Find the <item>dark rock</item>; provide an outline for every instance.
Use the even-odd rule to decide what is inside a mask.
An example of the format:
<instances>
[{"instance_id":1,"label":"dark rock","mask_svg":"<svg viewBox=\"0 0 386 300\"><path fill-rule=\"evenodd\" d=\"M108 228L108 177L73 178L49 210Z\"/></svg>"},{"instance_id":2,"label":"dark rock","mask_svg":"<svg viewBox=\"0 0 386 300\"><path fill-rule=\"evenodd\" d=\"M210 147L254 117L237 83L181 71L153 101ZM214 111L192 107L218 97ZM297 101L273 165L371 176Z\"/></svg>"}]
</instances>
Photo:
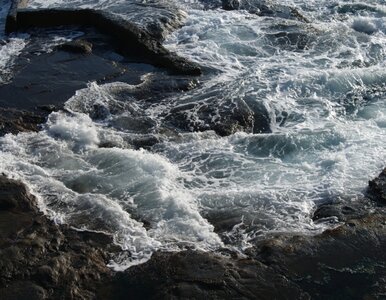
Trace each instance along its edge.
<instances>
[{"instance_id":1,"label":"dark rock","mask_svg":"<svg viewBox=\"0 0 386 300\"><path fill-rule=\"evenodd\" d=\"M28 281L21 281L19 282L15 282L5 288L0 288L0 294L2 299L13 300L37 300L48 299L47 291L42 288L42 287Z\"/></svg>"},{"instance_id":2,"label":"dark rock","mask_svg":"<svg viewBox=\"0 0 386 300\"><path fill-rule=\"evenodd\" d=\"M166 48L163 47L160 41L146 31L134 24L114 14L97 10L89 9L81 9L77 10L67 9L45 9L40 10L28 9L19 9L17 12L16 25L18 30L37 27L73 26L71 25L91 26L104 33L112 37L121 51L128 55L133 55L141 58L154 65L168 69L172 73L176 74L195 75L201 75L201 70L198 65L183 58L174 53L169 52ZM14 27L10 25L7 27L11 28Z\"/></svg>"},{"instance_id":3,"label":"dark rock","mask_svg":"<svg viewBox=\"0 0 386 300\"><path fill-rule=\"evenodd\" d=\"M148 149L160 142L160 139L155 136L150 135L150 136L141 137L135 138L131 141L130 142L134 147L135 149L139 149L143 148L144 149Z\"/></svg>"},{"instance_id":4,"label":"dark rock","mask_svg":"<svg viewBox=\"0 0 386 300\"><path fill-rule=\"evenodd\" d=\"M248 260L235 260L197 251L187 251L176 253L155 253L151 260L145 264L133 267L122 273L116 275L111 286L102 288L99 293L102 298L108 295L115 299L127 299L127 297L137 299L197 299L201 298L218 299L255 299L257 294L259 299L305 299L309 298L296 284L288 281L284 276L277 274L271 269L256 261Z\"/></svg>"},{"instance_id":5,"label":"dark rock","mask_svg":"<svg viewBox=\"0 0 386 300\"><path fill-rule=\"evenodd\" d=\"M223 98L209 94L208 96L209 100L200 101L183 104L172 109L165 119L168 123L182 130L191 131L200 131L213 130L221 136L227 136L240 131L252 133L266 133L271 131L270 126L270 117L264 105L254 100L248 102L248 104L241 98L236 98L230 99L226 96Z\"/></svg>"},{"instance_id":6,"label":"dark rock","mask_svg":"<svg viewBox=\"0 0 386 300\"><path fill-rule=\"evenodd\" d=\"M386 204L386 167L380 174L378 177L373 180L369 181L369 187L368 192L370 196L371 197L378 202L384 204Z\"/></svg>"},{"instance_id":7,"label":"dark rock","mask_svg":"<svg viewBox=\"0 0 386 300\"><path fill-rule=\"evenodd\" d=\"M88 54L92 53L92 49L93 45L89 42L85 40L83 40L79 39L81 40L76 40L68 42L64 44L58 46L58 49L65 51L71 52L75 53Z\"/></svg>"},{"instance_id":8,"label":"dark rock","mask_svg":"<svg viewBox=\"0 0 386 300\"><path fill-rule=\"evenodd\" d=\"M385 289L386 267L385 268L386 255L383 250L386 245L386 212L380 208L376 213L369 213L367 199L362 199L348 205L343 203L325 205L315 214L321 218L336 215L345 223L316 236L302 236L279 234L263 240L251 241L254 245L246 253L249 258L243 259L234 255L223 257L196 251L188 251L177 253L156 253L149 262L129 269L116 275L109 285L103 287L97 292L100 297L112 296L116 299L133 298L162 299L187 298L232 299L236 298L257 299L377 299L383 297Z\"/></svg>"},{"instance_id":9,"label":"dark rock","mask_svg":"<svg viewBox=\"0 0 386 300\"><path fill-rule=\"evenodd\" d=\"M38 131L40 123L41 125L44 122L45 118L44 114L37 112L32 112L21 110L0 108L0 135L3 135L7 133L11 133L15 134L19 132L30 131Z\"/></svg>"},{"instance_id":10,"label":"dark rock","mask_svg":"<svg viewBox=\"0 0 386 300\"><path fill-rule=\"evenodd\" d=\"M309 25L299 24L277 24L270 27L265 35L267 39L274 48L279 47L284 50L295 51L302 51L310 48L315 41L317 36L319 32L313 27Z\"/></svg>"},{"instance_id":11,"label":"dark rock","mask_svg":"<svg viewBox=\"0 0 386 300\"><path fill-rule=\"evenodd\" d=\"M385 264L379 262L385 262L386 256L383 250L386 245L386 228L385 223L386 213L382 211L376 214L364 216L358 219L348 220L345 224L324 232L323 234L312 237L302 236L279 236L263 241L258 242L249 254L259 261L272 267L281 274L285 274L288 280L296 282L303 290L308 292L313 299L364 299L375 296L374 288L379 279L386 274Z\"/></svg>"},{"instance_id":12,"label":"dark rock","mask_svg":"<svg viewBox=\"0 0 386 300\"><path fill-rule=\"evenodd\" d=\"M210 103L202 102L190 103L174 108L166 118L167 121L174 126L183 130L190 131L200 131L213 130L221 136L227 136L239 131L253 132L254 128L254 114L245 102L241 99L224 100L220 99L213 99Z\"/></svg>"},{"instance_id":13,"label":"dark rock","mask_svg":"<svg viewBox=\"0 0 386 300\"><path fill-rule=\"evenodd\" d=\"M324 222L329 220L334 223L334 219L340 222L347 222L354 219L359 219L367 215L368 215L369 210L373 208L372 202L367 199L359 199L361 200L348 201L350 200L335 202L337 203L326 203L319 206L315 211L313 215L313 221L320 221Z\"/></svg>"},{"instance_id":14,"label":"dark rock","mask_svg":"<svg viewBox=\"0 0 386 300\"><path fill-rule=\"evenodd\" d=\"M49 113L63 108L63 104L79 89L86 87L88 82L92 81L105 82L105 78L114 81L118 73L118 79L133 85L139 84L143 75L149 72L162 75L165 90L168 82L174 86L169 88L168 92L175 92L180 90L181 85L172 83L180 77L174 78L165 74L160 70L149 65L132 63L123 64L106 59L102 56L115 53L109 47L104 50L105 45L108 45L109 41L104 35L87 31L85 36L92 41L97 41L95 48L95 53L86 56L60 51L55 51L38 55L31 55L27 53L31 51L30 47L34 47L41 44L41 39L32 36L25 52L20 55L18 69L13 76L13 80L4 84L0 85L0 135L29 131L38 131ZM159 95L163 93L158 84L144 87L143 92L139 92L134 96L147 95ZM96 105L94 118L105 118L108 113L103 107ZM181 80L181 84L187 80Z\"/></svg>"},{"instance_id":15,"label":"dark rock","mask_svg":"<svg viewBox=\"0 0 386 300\"><path fill-rule=\"evenodd\" d=\"M38 282L43 282L47 284L56 284L59 277L59 276L58 272L54 272L52 268L46 265L44 266L42 266L37 269L35 277Z\"/></svg>"},{"instance_id":16,"label":"dark rock","mask_svg":"<svg viewBox=\"0 0 386 300\"><path fill-rule=\"evenodd\" d=\"M246 10L257 15L262 16L279 17L277 18L291 19L306 23L310 23L310 20L303 15L296 7L293 7L276 3L271 1L251 0L250 1L228 0L222 0L222 8L225 10L237 10L239 9Z\"/></svg>"},{"instance_id":17,"label":"dark rock","mask_svg":"<svg viewBox=\"0 0 386 300\"><path fill-rule=\"evenodd\" d=\"M111 277L111 271L105 266L108 259L108 252L117 251L112 246L112 239L102 234L78 232L71 229L67 226L59 226L50 221L38 211L35 205L35 199L21 182L0 176L0 199L12 199L13 204L11 209L6 211L0 211L0 299L88 299L95 298L95 293L100 280Z\"/></svg>"},{"instance_id":18,"label":"dark rock","mask_svg":"<svg viewBox=\"0 0 386 300\"><path fill-rule=\"evenodd\" d=\"M9 179L3 176L0 176L0 206L2 210L17 209L21 211L29 211L35 207L35 200L29 193L25 185L20 182Z\"/></svg>"},{"instance_id":19,"label":"dark rock","mask_svg":"<svg viewBox=\"0 0 386 300\"><path fill-rule=\"evenodd\" d=\"M48 112L50 113L58 110L58 109L55 105L49 104L45 105L39 105L37 108L43 111Z\"/></svg>"},{"instance_id":20,"label":"dark rock","mask_svg":"<svg viewBox=\"0 0 386 300\"><path fill-rule=\"evenodd\" d=\"M76 90L86 87L88 82L93 81L98 81L103 82L103 78L122 73L123 66L119 64L113 64L112 62L92 53L88 55L78 55L61 51L54 51L50 53L45 53L38 55L32 55L22 54L20 59L25 58L26 62L20 66L21 69L16 71L11 82L0 86L0 107L13 108L37 112L36 108L40 106L40 110L45 116L49 113L51 109L57 110L62 108L64 103L74 94ZM128 82L130 83L130 74L134 83L141 74L136 71L126 70ZM28 47L35 43L33 39L25 51L29 51Z\"/></svg>"},{"instance_id":21,"label":"dark rock","mask_svg":"<svg viewBox=\"0 0 386 300\"><path fill-rule=\"evenodd\" d=\"M247 258L230 253L224 256L196 251L185 251L177 253L155 253L147 263L130 268L124 272L112 274L105 264L109 257L107 253L120 250L111 246L111 237L96 233L74 231L65 226L57 226L40 214L34 205L35 200L22 183L1 176L0 181L1 196L16 199L10 211L0 211L0 292L3 299L79 299L128 299L164 299L187 298L232 299L238 298L255 299L257 294L259 299L372 299L383 298L386 273L385 261L386 233L386 212L380 207L373 213L363 210L359 213L361 205L366 208L367 201L347 205L343 201L335 209L332 204L326 205L316 213L320 218L341 214L344 224L315 236L291 236L287 234L278 234L263 240L251 241L253 247L246 251ZM375 181L384 180L384 171Z\"/></svg>"},{"instance_id":22,"label":"dark rock","mask_svg":"<svg viewBox=\"0 0 386 300\"><path fill-rule=\"evenodd\" d=\"M10 33L16 30L17 28L17 12L20 0L12 0L11 2L11 6L7 15L6 20L5 31L6 33Z\"/></svg>"},{"instance_id":23,"label":"dark rock","mask_svg":"<svg viewBox=\"0 0 386 300\"><path fill-rule=\"evenodd\" d=\"M235 10L239 9L240 5L240 2L237 0L222 0L222 8L225 10Z\"/></svg>"}]
</instances>

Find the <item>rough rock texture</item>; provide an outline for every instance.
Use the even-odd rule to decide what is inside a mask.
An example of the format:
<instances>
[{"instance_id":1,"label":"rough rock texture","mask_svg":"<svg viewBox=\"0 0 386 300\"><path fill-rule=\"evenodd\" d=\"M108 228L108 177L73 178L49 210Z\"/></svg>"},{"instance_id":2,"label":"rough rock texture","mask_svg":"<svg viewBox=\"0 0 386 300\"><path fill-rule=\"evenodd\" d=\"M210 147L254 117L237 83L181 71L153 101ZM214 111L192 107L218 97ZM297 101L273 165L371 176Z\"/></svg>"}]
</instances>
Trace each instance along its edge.
<instances>
[{"instance_id":1,"label":"rough rock texture","mask_svg":"<svg viewBox=\"0 0 386 300\"><path fill-rule=\"evenodd\" d=\"M135 299L246 299L308 299L307 294L301 291L298 286L262 263L253 260L231 259L200 252L187 251L173 254L161 253L155 254L149 262L116 275L109 289L103 289L99 290L100 295L117 299L127 299L127 297Z\"/></svg>"},{"instance_id":2,"label":"rough rock texture","mask_svg":"<svg viewBox=\"0 0 386 300\"><path fill-rule=\"evenodd\" d=\"M270 116L265 106L255 101L247 103L241 98L234 98L230 99L227 95L214 96L210 95L218 92L216 91L209 91L208 95L203 96L204 100L199 100L182 104L176 103L166 117L166 121L170 124L185 131L199 131L214 130L219 136L227 136L240 131L251 133L264 133L271 132L270 123Z\"/></svg>"},{"instance_id":3,"label":"rough rock texture","mask_svg":"<svg viewBox=\"0 0 386 300\"><path fill-rule=\"evenodd\" d=\"M187 131L200 131L213 130L218 134L222 136L230 135L238 131L253 132L254 118L253 113L244 101L240 100L238 101L217 101L217 103L213 101L210 103L202 102L190 103L178 106L172 109L166 119L172 125Z\"/></svg>"},{"instance_id":4,"label":"rough rock texture","mask_svg":"<svg viewBox=\"0 0 386 300\"><path fill-rule=\"evenodd\" d=\"M370 196L380 203L382 204L386 204L386 167L379 176L373 180L372 179L369 183L369 192Z\"/></svg>"},{"instance_id":5,"label":"rough rock texture","mask_svg":"<svg viewBox=\"0 0 386 300\"><path fill-rule=\"evenodd\" d=\"M111 245L111 238L102 234L75 231L66 226L59 226L48 220L36 207L36 200L21 182L0 176L0 294L2 299L90 299L94 297L97 283L111 275L111 271L106 265L109 258L105 251L110 247L113 252L114 250Z\"/></svg>"},{"instance_id":6,"label":"rough rock texture","mask_svg":"<svg viewBox=\"0 0 386 300\"><path fill-rule=\"evenodd\" d=\"M0 108L0 136L1 136L7 133L11 133L15 134L19 132L32 131L37 131L39 128L39 124L43 123L45 119L44 113L40 112L32 112L20 110L12 109Z\"/></svg>"}]
</instances>

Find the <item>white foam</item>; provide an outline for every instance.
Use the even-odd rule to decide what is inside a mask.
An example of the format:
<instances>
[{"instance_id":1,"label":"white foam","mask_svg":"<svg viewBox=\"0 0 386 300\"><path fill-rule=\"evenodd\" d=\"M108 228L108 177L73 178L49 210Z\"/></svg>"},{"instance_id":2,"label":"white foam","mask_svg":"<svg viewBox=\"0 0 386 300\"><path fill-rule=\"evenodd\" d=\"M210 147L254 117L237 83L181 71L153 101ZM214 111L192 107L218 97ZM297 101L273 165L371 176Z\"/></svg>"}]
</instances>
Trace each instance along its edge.
<instances>
[{"instance_id":1,"label":"white foam","mask_svg":"<svg viewBox=\"0 0 386 300\"><path fill-rule=\"evenodd\" d=\"M9 80L12 76L12 68L18 56L27 44L26 36L22 36L20 37L14 37L9 39L4 45L0 45L0 84L5 82Z\"/></svg>"},{"instance_id":2,"label":"white foam","mask_svg":"<svg viewBox=\"0 0 386 300\"><path fill-rule=\"evenodd\" d=\"M33 191L41 197L47 213L57 220L69 223L76 228L103 231L114 236L115 242L130 254L128 260L123 264L127 267L147 260L155 250L162 248L166 250L174 250L188 245L195 248L214 249L222 245L220 238L213 231L213 227L201 216L194 198L186 191L179 178L180 174L178 167L159 155L149 153L143 150L136 150L112 148L97 148L99 140L98 135L103 129L92 122L88 116L78 113L67 114L58 112L51 114L44 130L36 134L5 135L0 141L2 151L0 169L5 173L21 179L30 185ZM150 228L146 230L142 224L142 220L150 224Z\"/></svg>"}]
</instances>

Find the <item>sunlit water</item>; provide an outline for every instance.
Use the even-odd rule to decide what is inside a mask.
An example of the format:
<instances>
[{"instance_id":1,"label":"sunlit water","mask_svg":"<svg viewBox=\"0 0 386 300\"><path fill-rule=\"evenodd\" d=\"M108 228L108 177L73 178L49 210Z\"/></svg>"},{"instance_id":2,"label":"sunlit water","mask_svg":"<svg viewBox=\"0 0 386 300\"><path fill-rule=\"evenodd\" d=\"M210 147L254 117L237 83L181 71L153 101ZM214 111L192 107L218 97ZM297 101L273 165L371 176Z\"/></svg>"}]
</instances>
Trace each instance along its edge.
<instances>
[{"instance_id":1,"label":"sunlit water","mask_svg":"<svg viewBox=\"0 0 386 300\"><path fill-rule=\"evenodd\" d=\"M283 1L282 5L297 7L312 23L305 23L289 18L258 16L247 11L225 11L219 8L204 10L204 4L196 2L173 3L189 13L184 27L171 34L165 42L168 48L207 67L207 74L196 89L150 104L128 96L137 87L118 82L102 85L91 83L88 88L78 91L66 104L66 112L53 112L41 132L5 136L0 139L0 171L26 182L38 197L41 209L59 223L68 223L78 229L99 231L111 234L124 251L110 264L118 270L146 261L155 250L174 251L190 248L212 251L227 247L243 252L253 239L259 239L273 232L315 234L334 224L312 222L312 213L318 204L337 200L354 201L362 196L368 181L379 173L386 163L386 66L385 62L386 36L386 2L380 1ZM204 105L224 106L228 103L245 103L253 110L263 109L269 117L271 133L256 134L241 132L223 138L210 131L200 133L173 131L167 124L171 108L198 102ZM7 69L22 47L10 52L6 49L28 42L28 36L20 42L16 36L0 48L0 70ZM156 137L160 142L146 150L136 150L131 146L134 139ZM128 3L99 2L99 8L107 9ZM196 110L186 111L192 121L203 122ZM104 114L95 119L95 107ZM32 5L39 7L46 3L35 0ZM144 85L152 75L143 78ZM50 6L60 5L55 0Z\"/></svg>"}]
</instances>

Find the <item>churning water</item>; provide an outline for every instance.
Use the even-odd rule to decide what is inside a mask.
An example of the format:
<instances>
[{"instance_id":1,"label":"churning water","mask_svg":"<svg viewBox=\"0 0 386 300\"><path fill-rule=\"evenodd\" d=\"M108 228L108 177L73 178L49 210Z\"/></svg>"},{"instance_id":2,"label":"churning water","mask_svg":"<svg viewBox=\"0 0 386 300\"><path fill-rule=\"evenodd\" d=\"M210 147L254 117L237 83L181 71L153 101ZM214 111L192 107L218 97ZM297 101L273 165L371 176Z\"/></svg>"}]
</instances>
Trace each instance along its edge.
<instances>
[{"instance_id":1,"label":"churning water","mask_svg":"<svg viewBox=\"0 0 386 300\"><path fill-rule=\"evenodd\" d=\"M314 234L326 228L330 223L314 223L310 217L317 204L332 201L354 201L362 196L368 180L378 174L386 162L386 1L281 1L280 6L268 1L239 2L240 11L223 11L216 2L187 2L173 3L168 14L172 17L175 6L188 12L184 26L167 37L165 43L168 48L206 67L206 75L195 89L150 103L137 100L130 94L139 87L119 82L100 85L92 82L66 102L66 111L52 113L40 132L5 136L0 139L0 170L27 183L39 199L41 209L58 222L65 222L81 230L93 230L111 234L124 251L110 264L118 270L146 261L155 250L174 251L190 248L212 251L226 247L242 251L249 246L249 242L275 232ZM211 107L211 121L221 120L222 111L241 104L246 106L256 115L260 113L268 119L270 129L260 133L255 129L222 137L212 131L198 132L184 132L171 128L168 123L176 107L187 107L184 113L191 123L205 125L201 107ZM12 61L28 39L13 38L0 48L0 71ZM133 140L151 138L159 141L145 150L132 148ZM102 0L98 5L105 9L135 2L123 1L111 3ZM310 22L295 18L290 13L294 8ZM163 12L170 4L153 2L146 4L160 7ZM262 14L265 4L273 8L274 13ZM72 5L77 2L53 2L48 5ZM48 3L36 0L31 3L37 7ZM151 78L149 74L143 78L142 86Z\"/></svg>"}]
</instances>

